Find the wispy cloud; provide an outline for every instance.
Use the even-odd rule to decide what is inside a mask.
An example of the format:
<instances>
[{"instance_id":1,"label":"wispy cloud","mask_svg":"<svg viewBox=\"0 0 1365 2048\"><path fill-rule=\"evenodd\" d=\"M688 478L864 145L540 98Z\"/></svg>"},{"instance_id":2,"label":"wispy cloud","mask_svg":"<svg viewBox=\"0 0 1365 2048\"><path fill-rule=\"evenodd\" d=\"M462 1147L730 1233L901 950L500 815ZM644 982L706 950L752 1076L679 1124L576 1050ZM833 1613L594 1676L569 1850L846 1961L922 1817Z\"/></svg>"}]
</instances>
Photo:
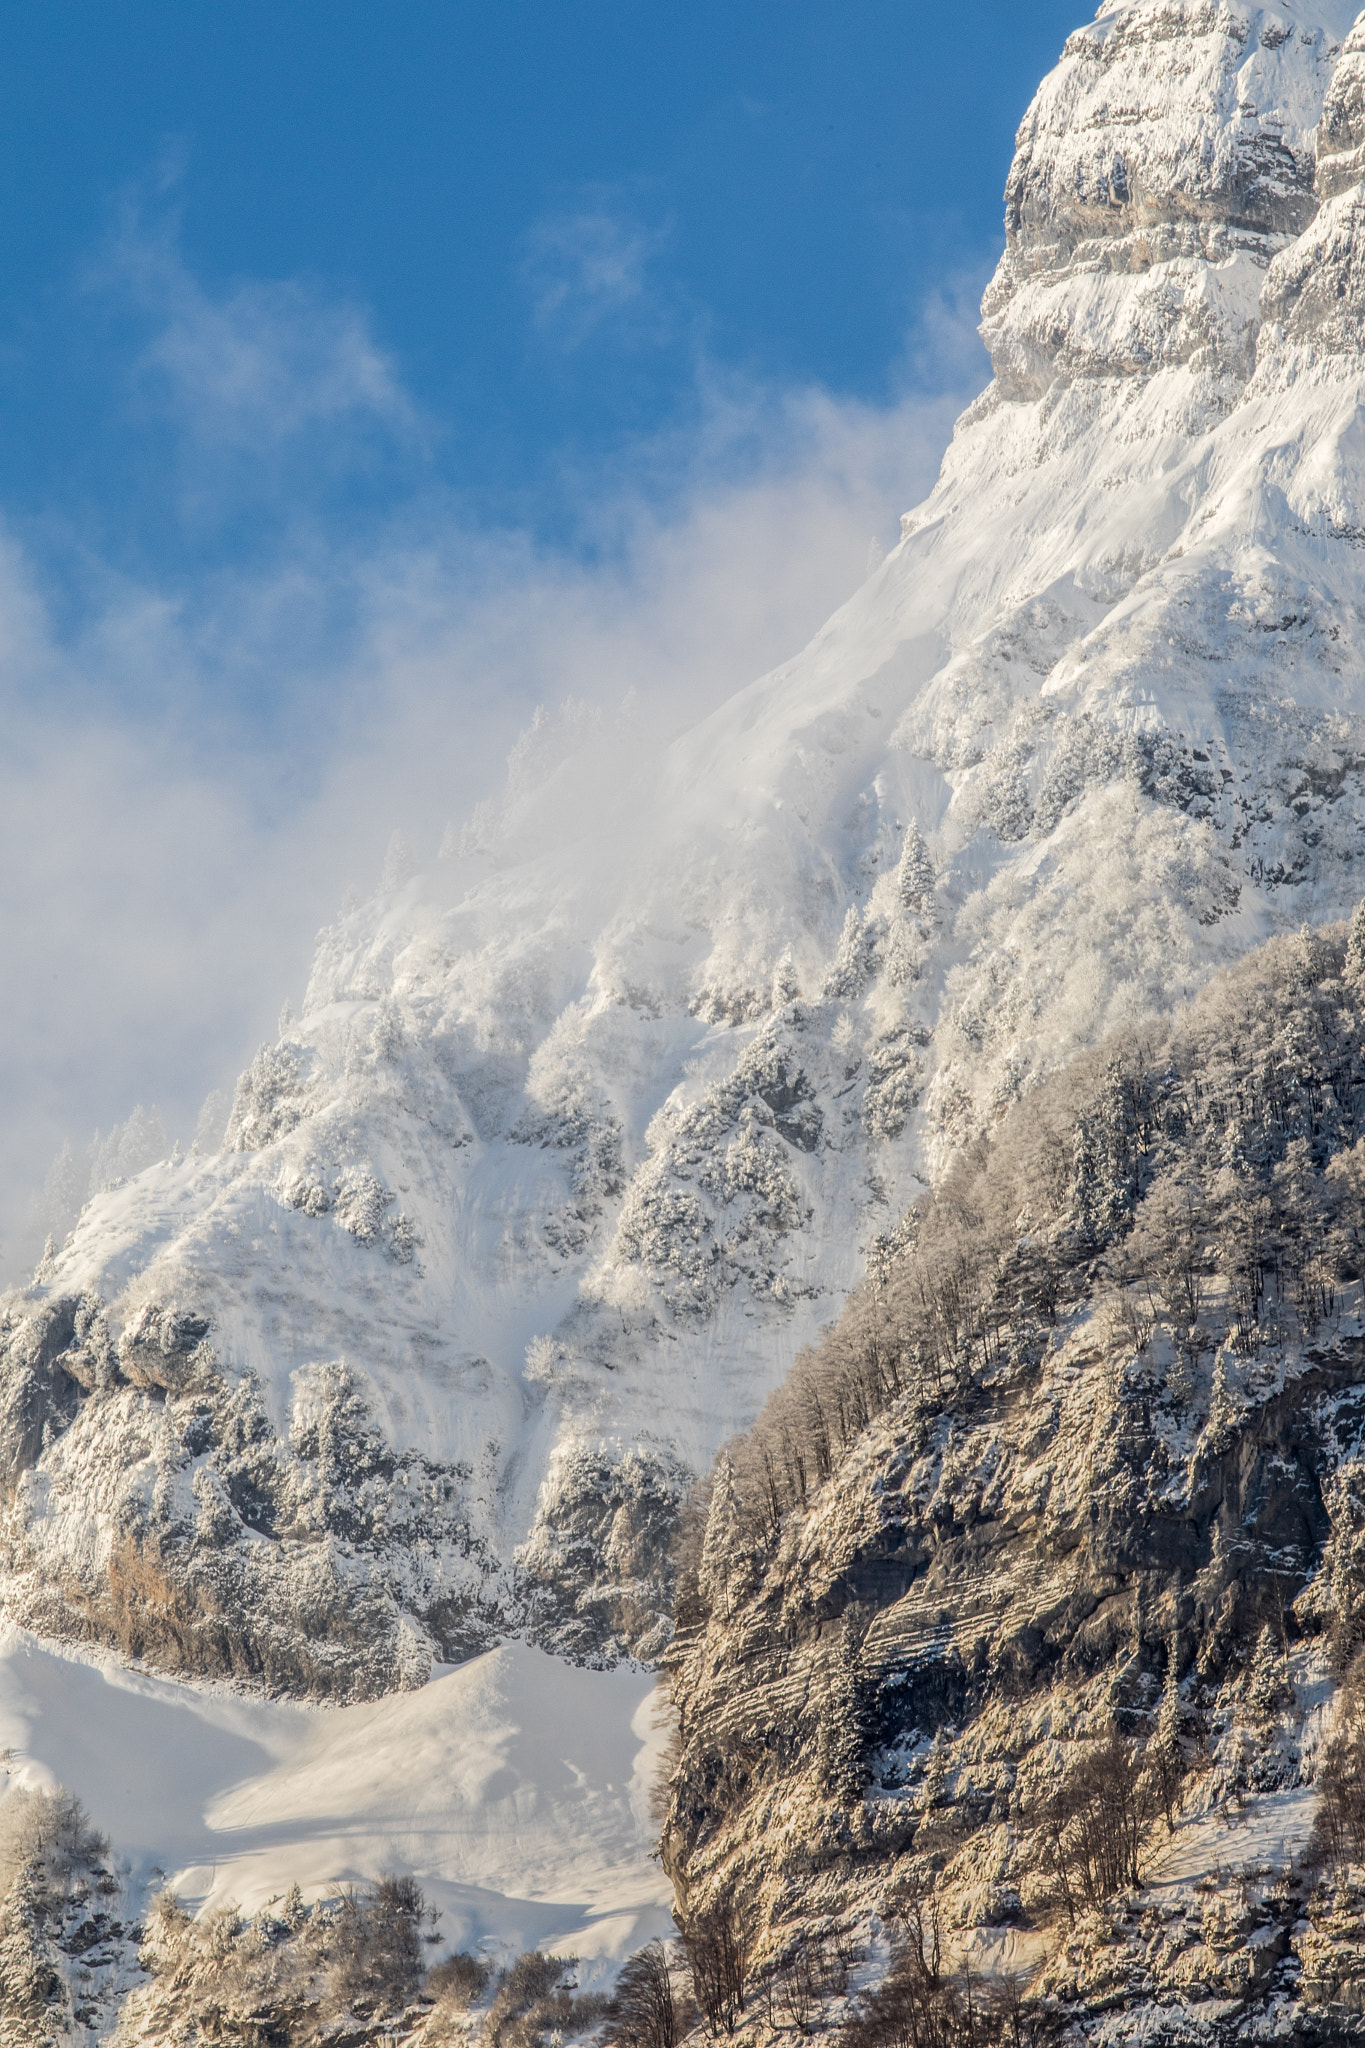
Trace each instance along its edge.
<instances>
[{"instance_id":1,"label":"wispy cloud","mask_svg":"<svg viewBox=\"0 0 1365 2048\"><path fill-rule=\"evenodd\" d=\"M183 259L173 175L124 196L112 231L83 278L86 301L103 306L142 336L124 360L122 381L128 424L152 446L160 436L174 486L180 515L195 520L230 518L248 504L270 506L280 517L315 510L319 497L343 482L420 463L433 444L432 428L408 394L392 355L377 341L369 311L306 280L247 278L209 289Z\"/></svg>"},{"instance_id":2,"label":"wispy cloud","mask_svg":"<svg viewBox=\"0 0 1365 2048\"><path fill-rule=\"evenodd\" d=\"M178 213L163 202L152 212L139 194L125 197L115 231L87 276L87 286L130 299L154 325L154 335L134 364L134 371L195 441L283 441L313 428L369 419L403 436L412 433L418 417L389 357L374 339L369 313L296 279L247 279L215 296L191 274L180 251Z\"/></svg>"},{"instance_id":3,"label":"wispy cloud","mask_svg":"<svg viewBox=\"0 0 1365 2048\"><path fill-rule=\"evenodd\" d=\"M353 307L332 305L294 281L243 284L215 301L180 269L167 269L161 275L167 319L139 364L143 374L162 380L167 398L195 438L240 442L265 434L277 442L321 425L332 427L347 420L370 419L404 435L412 432L417 417L388 360L375 344L367 316Z\"/></svg>"},{"instance_id":4,"label":"wispy cloud","mask_svg":"<svg viewBox=\"0 0 1365 2048\"><path fill-rule=\"evenodd\" d=\"M566 348L576 348L604 329L637 338L646 333L659 335L673 325L674 295L653 274L651 265L668 240L668 227L649 228L609 193L586 194L579 206L542 218L523 236L520 271L531 301L533 322L540 333Z\"/></svg>"},{"instance_id":5,"label":"wispy cloud","mask_svg":"<svg viewBox=\"0 0 1365 2048\"><path fill-rule=\"evenodd\" d=\"M798 647L863 577L871 535L891 543L899 514L929 487L957 405L981 380L977 348L948 304L913 346L938 353L907 373L906 395L882 408L841 402L815 389L770 389L699 364L688 427L641 442L577 485L577 550L473 520L427 489L415 408L362 313L310 286L246 282L216 297L188 274L173 240L128 229L117 272L155 322L135 371L175 426L176 460L201 492L236 488L234 466L258 449L301 443L348 460L357 421L409 446L410 498L361 529L314 518L255 566L232 563L172 591L81 556L81 603L52 607L36 564L0 525L0 944L5 948L8 1034L0 1051L0 1264L29 1255L23 1204L64 1137L79 1145L140 1102L159 1102L170 1131L188 1138L203 1094L226 1084L304 984L313 932L350 886L373 887L395 826L431 859L448 819L462 819L501 778L501 761L537 703L577 696L611 707L631 690L660 727L678 727ZM566 272L586 304L629 309L649 250L584 236Z\"/></svg>"}]
</instances>

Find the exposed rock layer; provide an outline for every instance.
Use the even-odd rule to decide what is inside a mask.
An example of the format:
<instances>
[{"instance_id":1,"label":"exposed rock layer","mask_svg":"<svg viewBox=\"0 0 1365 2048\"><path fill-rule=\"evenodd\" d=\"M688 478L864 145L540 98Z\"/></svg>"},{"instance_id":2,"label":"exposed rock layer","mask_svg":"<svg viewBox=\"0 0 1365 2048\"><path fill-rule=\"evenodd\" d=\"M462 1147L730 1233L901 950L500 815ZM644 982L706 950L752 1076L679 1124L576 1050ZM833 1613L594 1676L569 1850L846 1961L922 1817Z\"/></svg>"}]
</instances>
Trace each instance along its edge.
<instances>
[{"instance_id":1,"label":"exposed rock layer","mask_svg":"<svg viewBox=\"0 0 1365 2048\"><path fill-rule=\"evenodd\" d=\"M1008 1951L1033 1974L1035 2012L1087 2026L1112 2006L1148 2041L1255 2039L1278 1999L1286 2038L1324 2040L1365 1984L1332 1889L1295 1860L1304 1845L1249 1824L1269 1852L1229 1929L1191 1888L1200 1850L1182 1888L1162 1867L1256 1799L1310 1809L1332 1671L1347 1670L1365 1638L1365 1311L1360 1258L1365 1245L1365 916L1349 950L1308 937L1279 943L1215 984L1177 1028L1110 1045L1020 1107L974 1160L961 1162L838 1330L721 1466L680 1606L672 1691L682 1731L663 1848L685 1914L744 1904L763 1960L778 1965L836 1931L874 1945L908 1893L936 1893L952 1946L990 1971ZM1135 1770L1132 1862L1092 1897L1058 1857L1079 1839L1088 1756ZM1187 2005L1217 1995L1228 2001L1215 2032L1199 2033Z\"/></svg>"}]
</instances>

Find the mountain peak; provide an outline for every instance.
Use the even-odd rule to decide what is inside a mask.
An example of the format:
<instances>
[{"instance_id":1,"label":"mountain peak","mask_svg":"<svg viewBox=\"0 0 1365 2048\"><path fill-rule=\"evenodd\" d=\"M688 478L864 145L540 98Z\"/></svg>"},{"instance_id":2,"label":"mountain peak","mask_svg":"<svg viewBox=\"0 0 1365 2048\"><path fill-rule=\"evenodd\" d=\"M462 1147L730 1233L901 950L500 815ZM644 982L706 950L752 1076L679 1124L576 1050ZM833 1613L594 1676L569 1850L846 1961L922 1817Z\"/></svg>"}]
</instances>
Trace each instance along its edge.
<instances>
[{"instance_id":1,"label":"mountain peak","mask_svg":"<svg viewBox=\"0 0 1365 2048\"><path fill-rule=\"evenodd\" d=\"M1075 33L1023 119L1006 199L1006 248L982 308L996 379L959 423L936 487L890 555L802 653L672 740L580 704L539 721L512 755L506 787L424 872L395 844L381 892L321 934L304 1009L242 1077L224 1153L154 1167L95 1197L68 1243L5 1311L0 1420L14 1491L5 1534L12 1614L194 1672L227 1669L288 1690L382 1691L516 1628L583 1659L654 1653L667 1635L671 1545L685 1486L755 1413L944 1164L1059 1064L1118 1025L1172 1009L1269 933L1346 914L1358 896L1365 812L1365 446L1360 439L1361 33L1349 8L1239 9L1205 0L1130 0ZM214 1619L230 1597L251 1620L232 1644Z\"/></svg>"}]
</instances>

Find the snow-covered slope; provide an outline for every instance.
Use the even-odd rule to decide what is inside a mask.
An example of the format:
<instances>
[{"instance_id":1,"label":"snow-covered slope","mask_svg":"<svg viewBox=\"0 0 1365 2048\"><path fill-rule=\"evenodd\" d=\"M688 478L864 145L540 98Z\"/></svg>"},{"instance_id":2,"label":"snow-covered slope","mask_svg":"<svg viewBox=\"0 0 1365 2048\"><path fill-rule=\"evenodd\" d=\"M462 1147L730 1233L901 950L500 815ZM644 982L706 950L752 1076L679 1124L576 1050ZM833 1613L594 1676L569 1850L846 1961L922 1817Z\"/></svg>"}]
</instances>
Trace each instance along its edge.
<instances>
[{"instance_id":1,"label":"snow-covered slope","mask_svg":"<svg viewBox=\"0 0 1365 2048\"><path fill-rule=\"evenodd\" d=\"M163 1879L197 1909L234 1901L249 1915L299 1883L313 1897L395 1867L416 1874L440 1918L441 1945L515 1953L540 1944L605 1964L669 1927L668 1884L651 1858L650 1779L660 1739L651 1679L627 1670L585 1673L523 1645L507 1644L410 1694L340 1709L261 1701L128 1672L114 1660L62 1657L12 1629L0 1636L0 1738L7 1758L2 1786L76 1790L98 1816L126 1870L134 1914Z\"/></svg>"},{"instance_id":2,"label":"snow-covered slope","mask_svg":"<svg viewBox=\"0 0 1365 2048\"><path fill-rule=\"evenodd\" d=\"M882 567L800 655L667 745L574 707L537 724L514 753L507 783L432 868L387 888L321 935L303 1014L243 1077L223 1153L156 1167L91 1203L72 1239L7 1308L0 1444L9 1482L7 1607L28 1625L99 1638L176 1670L244 1673L296 1691L377 1693L524 1625L580 1657L655 1648L678 1488L755 1411L935 1165L1052 1065L1124 1018L1175 1002L1269 931L1349 910L1365 813L1365 272L1365 35L1337 0L1247 9L1207 0L1122 0L1074 35L1022 123L1007 195L1007 247L983 310L997 377L959 424L938 484Z\"/></svg>"}]
</instances>

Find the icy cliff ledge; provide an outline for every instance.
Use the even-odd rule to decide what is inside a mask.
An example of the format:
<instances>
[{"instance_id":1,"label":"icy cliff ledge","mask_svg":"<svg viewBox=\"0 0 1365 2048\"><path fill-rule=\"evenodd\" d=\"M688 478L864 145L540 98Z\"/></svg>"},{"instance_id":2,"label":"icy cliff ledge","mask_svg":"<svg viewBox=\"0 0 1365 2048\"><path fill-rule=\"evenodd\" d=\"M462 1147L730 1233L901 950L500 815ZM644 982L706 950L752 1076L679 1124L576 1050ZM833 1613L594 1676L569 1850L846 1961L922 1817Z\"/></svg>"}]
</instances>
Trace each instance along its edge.
<instances>
[{"instance_id":1,"label":"icy cliff ledge","mask_svg":"<svg viewBox=\"0 0 1365 2048\"><path fill-rule=\"evenodd\" d=\"M801 654L668 745L576 706L538 724L514 753L507 783L430 870L384 890L321 935L304 1015L244 1075L223 1154L155 1168L92 1202L70 1242L6 1312L3 1377L7 1605L19 1620L101 1637L180 1669L234 1668L295 1689L377 1691L518 1626L583 1658L657 1649L678 1488L757 1407L940 1162L1064 1057L1122 1021L1179 1002L1271 930L1344 914L1360 894L1365 797L1365 370L1359 348L1365 38L1343 7L1254 8L1129 0L1074 35L1022 124L1007 196L1007 247L983 310L997 378L960 422L937 486L886 563ZM154 1363L178 1317L194 1319L193 1369Z\"/></svg>"}]
</instances>

